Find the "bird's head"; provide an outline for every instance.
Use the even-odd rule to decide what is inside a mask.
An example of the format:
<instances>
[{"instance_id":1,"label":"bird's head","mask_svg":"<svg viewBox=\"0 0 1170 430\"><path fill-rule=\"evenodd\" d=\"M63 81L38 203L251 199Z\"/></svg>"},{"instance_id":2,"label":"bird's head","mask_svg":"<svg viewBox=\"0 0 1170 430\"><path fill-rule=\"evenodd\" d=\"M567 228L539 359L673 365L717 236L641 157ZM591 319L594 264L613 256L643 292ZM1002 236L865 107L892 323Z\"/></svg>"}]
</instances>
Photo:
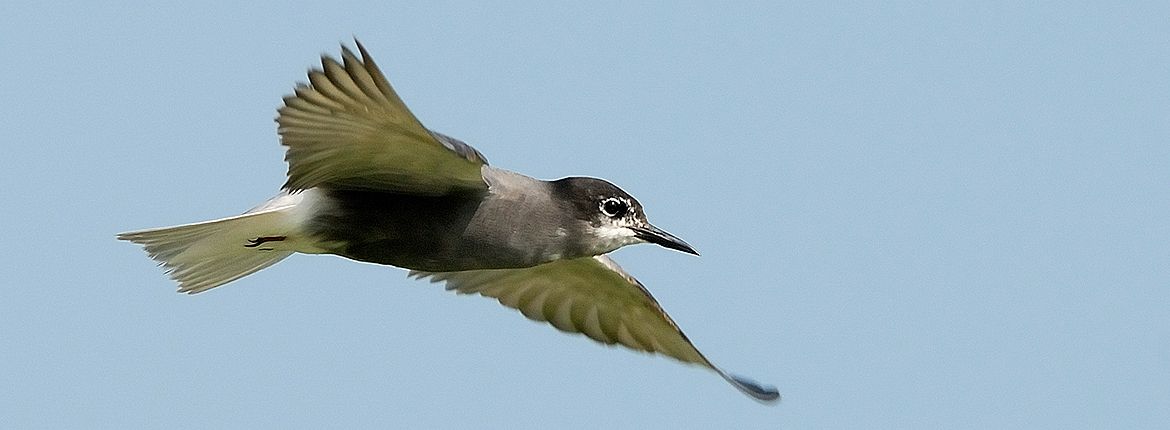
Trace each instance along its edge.
<instances>
[{"instance_id":1,"label":"bird's head","mask_svg":"<svg viewBox=\"0 0 1170 430\"><path fill-rule=\"evenodd\" d=\"M578 221L580 239L587 254L592 255L604 254L630 244L643 243L652 243L668 248L691 254L698 255L697 251L683 240L649 223L641 205L635 198L613 184L601 179L582 177L569 177L552 182L554 192L562 201L571 203L565 207L574 219Z\"/></svg>"}]
</instances>

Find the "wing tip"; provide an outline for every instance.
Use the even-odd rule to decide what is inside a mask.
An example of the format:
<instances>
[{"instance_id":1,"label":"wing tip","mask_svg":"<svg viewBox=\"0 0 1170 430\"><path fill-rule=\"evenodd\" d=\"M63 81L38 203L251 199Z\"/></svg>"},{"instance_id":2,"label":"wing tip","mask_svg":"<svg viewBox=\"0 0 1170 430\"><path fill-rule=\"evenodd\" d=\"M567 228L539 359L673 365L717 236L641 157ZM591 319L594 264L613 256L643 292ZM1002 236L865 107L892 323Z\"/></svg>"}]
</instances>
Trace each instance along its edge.
<instances>
[{"instance_id":1,"label":"wing tip","mask_svg":"<svg viewBox=\"0 0 1170 430\"><path fill-rule=\"evenodd\" d=\"M722 373L725 379L742 392L748 395L759 402L767 404L773 404L778 403L781 397L777 389L773 386L761 384L753 380L737 375Z\"/></svg>"},{"instance_id":2,"label":"wing tip","mask_svg":"<svg viewBox=\"0 0 1170 430\"><path fill-rule=\"evenodd\" d=\"M358 39L356 35L353 38L354 43L360 54L362 59L363 63L368 63L372 62L371 57L366 49L359 39Z\"/></svg>"}]
</instances>

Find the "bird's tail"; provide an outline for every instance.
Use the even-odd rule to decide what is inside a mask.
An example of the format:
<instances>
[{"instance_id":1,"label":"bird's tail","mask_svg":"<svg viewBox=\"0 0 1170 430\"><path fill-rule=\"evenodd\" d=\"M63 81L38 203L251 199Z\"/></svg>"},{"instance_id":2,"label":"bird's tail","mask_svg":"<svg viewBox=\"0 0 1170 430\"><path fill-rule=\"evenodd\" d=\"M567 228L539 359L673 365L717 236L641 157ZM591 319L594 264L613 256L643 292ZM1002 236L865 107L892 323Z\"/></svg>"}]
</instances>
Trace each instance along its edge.
<instances>
[{"instance_id":1,"label":"bird's tail","mask_svg":"<svg viewBox=\"0 0 1170 430\"><path fill-rule=\"evenodd\" d=\"M291 255L302 238L297 237L294 209L300 196L283 195L243 215L191 224L121 233L116 238L143 245L149 256L165 268L170 277L179 283L179 291L191 294L202 292L230 282L272 265Z\"/></svg>"}]
</instances>

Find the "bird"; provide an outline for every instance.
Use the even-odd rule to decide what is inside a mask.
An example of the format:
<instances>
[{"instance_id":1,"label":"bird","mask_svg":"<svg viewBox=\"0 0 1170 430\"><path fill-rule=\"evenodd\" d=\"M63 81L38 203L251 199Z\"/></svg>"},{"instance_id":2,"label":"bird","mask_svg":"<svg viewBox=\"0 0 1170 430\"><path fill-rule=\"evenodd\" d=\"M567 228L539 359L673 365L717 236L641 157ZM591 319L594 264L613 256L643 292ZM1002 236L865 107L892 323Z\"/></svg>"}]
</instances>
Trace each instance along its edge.
<instances>
[{"instance_id":1,"label":"bird","mask_svg":"<svg viewBox=\"0 0 1170 430\"><path fill-rule=\"evenodd\" d=\"M276 196L238 216L188 224L119 233L116 238L138 244L178 283L178 292L193 294L208 291L270 266L295 253L336 255L352 260L409 269L409 277L445 284L445 288L458 294L487 296L531 319L547 323L564 332L582 334L598 342L666 356L712 370L740 391L765 404L779 400L778 390L718 368L699 351L643 285L605 254L627 245L649 243L690 254L699 254L689 243L649 223L640 201L610 182L592 177L570 177L546 181L491 166L483 154L465 142L426 128L406 106L360 41L355 38L358 55L342 43L340 59L322 53L320 68L310 68L307 82L297 83L292 94L285 96L275 119L288 166L287 179Z\"/></svg>"}]
</instances>

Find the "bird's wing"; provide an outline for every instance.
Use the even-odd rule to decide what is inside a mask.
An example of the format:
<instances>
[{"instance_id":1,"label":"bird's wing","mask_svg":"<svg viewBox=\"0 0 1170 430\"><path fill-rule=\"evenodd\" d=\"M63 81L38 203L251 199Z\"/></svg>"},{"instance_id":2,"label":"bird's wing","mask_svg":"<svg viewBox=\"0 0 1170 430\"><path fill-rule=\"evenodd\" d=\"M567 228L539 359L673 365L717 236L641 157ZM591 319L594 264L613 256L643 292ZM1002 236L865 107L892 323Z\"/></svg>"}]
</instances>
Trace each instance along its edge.
<instances>
[{"instance_id":1,"label":"bird's wing","mask_svg":"<svg viewBox=\"0 0 1170 430\"><path fill-rule=\"evenodd\" d=\"M412 271L411 275L420 278L430 278L432 282L446 282L446 288L462 294L476 294L497 299L503 305L520 310L522 314L533 320L547 322L563 332L580 333L605 344L619 344L637 350L663 354L687 363L694 363L713 369L743 392L764 402L779 399L776 390L727 373L715 366L701 354L641 283L605 255L556 261L529 268L482 270L433 273Z\"/></svg>"},{"instance_id":2,"label":"bird's wing","mask_svg":"<svg viewBox=\"0 0 1170 430\"><path fill-rule=\"evenodd\" d=\"M488 162L478 151L465 143L426 129L403 103L362 45L357 42L361 60L343 45L341 61L322 55L322 69L313 69L308 72L309 84L298 84L293 95L286 96L276 120L282 144L287 147L288 179L283 188L297 191L319 186L338 188L397 192L425 195L439 195L462 189L487 189L480 175L480 167Z\"/></svg>"}]
</instances>

